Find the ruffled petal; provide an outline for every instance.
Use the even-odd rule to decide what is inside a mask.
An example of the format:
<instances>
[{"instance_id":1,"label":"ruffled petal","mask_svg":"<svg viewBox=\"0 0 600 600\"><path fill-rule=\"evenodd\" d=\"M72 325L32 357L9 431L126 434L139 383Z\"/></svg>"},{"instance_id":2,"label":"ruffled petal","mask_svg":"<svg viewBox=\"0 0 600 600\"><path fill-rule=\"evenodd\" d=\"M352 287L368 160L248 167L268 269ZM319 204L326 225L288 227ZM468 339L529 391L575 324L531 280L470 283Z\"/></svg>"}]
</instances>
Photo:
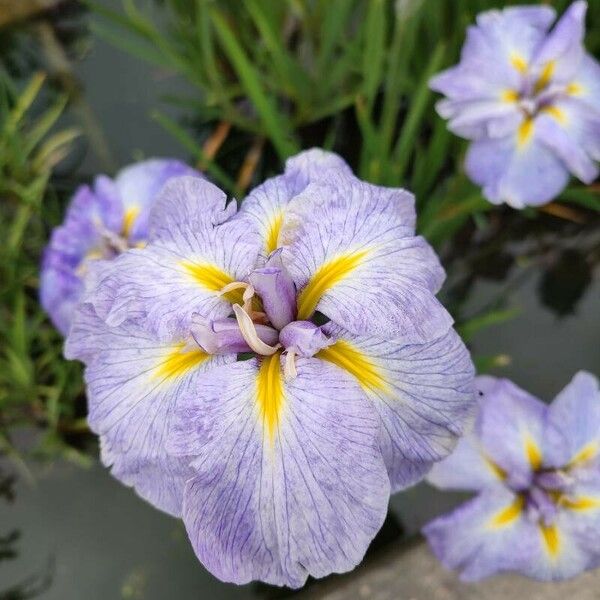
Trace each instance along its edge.
<instances>
[{"instance_id":1,"label":"ruffled petal","mask_svg":"<svg viewBox=\"0 0 600 600\"><path fill-rule=\"evenodd\" d=\"M194 456L192 465L197 475L186 486L183 518L197 556L210 571L223 580L241 584L257 579L276 585L302 586L308 576L322 577L330 573L347 571L358 563L385 518L389 493L389 483L377 441L378 419L358 386L334 367L314 358L297 360L297 378L285 383L280 368L280 355L263 359L240 362L213 371L196 391L181 397L169 441L169 449L173 454Z\"/></svg>"},{"instance_id":2,"label":"ruffled petal","mask_svg":"<svg viewBox=\"0 0 600 600\"><path fill-rule=\"evenodd\" d=\"M598 175L599 170L593 159L595 151L600 147L600 141L593 142L589 136L590 126L600 127L600 115L595 120L588 110L572 101L565 100L556 102L551 106L541 112L536 119L535 124L538 139L559 158L578 179L587 184L592 183ZM589 138L593 145L589 146L588 141Z\"/></svg>"},{"instance_id":3,"label":"ruffled petal","mask_svg":"<svg viewBox=\"0 0 600 600\"><path fill-rule=\"evenodd\" d=\"M556 13L549 7L511 7L502 11L496 10L487 11L478 15L476 25L468 28L467 38L462 50L460 64L434 77L430 83L431 88L444 94L450 98L462 101L500 100L507 90L520 90L524 81L524 74L536 48L540 44Z\"/></svg>"},{"instance_id":4,"label":"ruffled petal","mask_svg":"<svg viewBox=\"0 0 600 600\"><path fill-rule=\"evenodd\" d=\"M41 272L40 301L55 325L63 335L67 334L74 311L81 298L84 288L83 281L98 258L108 258L104 248L107 236L119 237L125 246L145 241L148 234L148 214L162 186L171 178L185 173L201 176L181 162L170 160L149 160L126 168L120 172L115 181L102 175L95 179L93 189L83 185L77 190L69 207L63 224L54 230L49 244L45 251Z\"/></svg>"},{"instance_id":5,"label":"ruffled petal","mask_svg":"<svg viewBox=\"0 0 600 600\"><path fill-rule=\"evenodd\" d=\"M535 125L531 125L533 130L525 141L519 144L518 133L498 139L481 139L470 144L466 159L466 172L472 180L483 187L483 193L490 202L497 204L504 202L515 208L522 208L529 205L536 206L544 204L556 197L567 185L569 178L568 170L560 158L549 148L538 140Z\"/></svg>"},{"instance_id":6,"label":"ruffled petal","mask_svg":"<svg viewBox=\"0 0 600 600\"><path fill-rule=\"evenodd\" d=\"M474 409L473 367L467 350L457 334L452 330L439 339L422 345L406 345L398 340L390 341L386 339L354 335L340 327L329 324L323 328L335 343L320 351L316 356L330 362L354 377L372 402L381 420L380 442L390 478L393 492L411 485L424 476L433 463L448 455L453 449Z\"/></svg>"},{"instance_id":7,"label":"ruffled petal","mask_svg":"<svg viewBox=\"0 0 600 600\"><path fill-rule=\"evenodd\" d=\"M436 557L448 568L459 570L461 579L465 581L476 581L500 572L513 571L540 579L548 579L550 574L547 568L550 555L545 540L546 536L551 539L555 532L544 534L538 523L527 519L522 500L503 486L498 485L488 488L473 499L462 505L452 512L436 519L427 525L423 531Z\"/></svg>"},{"instance_id":8,"label":"ruffled petal","mask_svg":"<svg viewBox=\"0 0 600 600\"><path fill-rule=\"evenodd\" d=\"M426 526L423 531L433 551L446 567L461 570L461 580L475 581L497 573L513 571L541 581L562 580L573 576L587 569L598 566L600 558L597 530L600 514L600 497L598 489L580 488L578 494L571 497L570 506L563 506L552 524L545 525L528 517L524 500L501 486L492 486L454 511L435 520Z\"/></svg>"},{"instance_id":9,"label":"ruffled petal","mask_svg":"<svg viewBox=\"0 0 600 600\"><path fill-rule=\"evenodd\" d=\"M548 411L547 450L549 464L559 468L567 465L581 469L597 469L600 464L600 391L598 381L592 374L583 371L576 374L572 380L560 393L551 404Z\"/></svg>"},{"instance_id":10,"label":"ruffled petal","mask_svg":"<svg viewBox=\"0 0 600 600\"><path fill-rule=\"evenodd\" d=\"M587 9L587 1L579 0L572 3L557 22L551 32L536 51L531 67L531 70L537 80L549 78L554 82L568 82L577 71L584 55L584 51L582 43L585 32L585 16ZM550 75L543 75L549 71Z\"/></svg>"},{"instance_id":11,"label":"ruffled petal","mask_svg":"<svg viewBox=\"0 0 600 600\"><path fill-rule=\"evenodd\" d=\"M81 186L75 193L63 225L54 229L49 243L45 250L41 268L40 297L41 304L59 331L65 336L68 331L75 308L84 289L80 265L101 239L95 223L111 220L111 215L115 214L117 223L121 220L122 209L117 202L113 203L104 202L89 186Z\"/></svg>"},{"instance_id":12,"label":"ruffled petal","mask_svg":"<svg viewBox=\"0 0 600 600\"><path fill-rule=\"evenodd\" d=\"M452 319L435 297L444 278L444 272L435 253L424 239L413 235L411 216L414 212L412 195L403 190L377 187L352 178L331 175L327 183L311 184L288 208L282 235L291 242L283 251L283 258L298 288L298 320L307 320L316 310L355 333L376 334L401 338L407 343L419 343L437 338L446 333L451 325Z\"/></svg>"},{"instance_id":13,"label":"ruffled petal","mask_svg":"<svg viewBox=\"0 0 600 600\"><path fill-rule=\"evenodd\" d=\"M506 379L498 379L487 376L481 376L476 379L476 388L480 397L480 412L474 429L481 442L484 451L491 460L507 473L510 484L518 487L529 485L531 478L531 473L545 464L544 447L544 436L547 408L545 404Z\"/></svg>"},{"instance_id":14,"label":"ruffled petal","mask_svg":"<svg viewBox=\"0 0 600 600\"><path fill-rule=\"evenodd\" d=\"M262 241L262 251L265 257L282 245L279 236L286 208L291 199L303 191L310 182L318 181L326 174L331 171L336 171L349 175L353 174L349 167L341 157L334 153L324 151L318 148L314 148L287 159L284 174L272 178L255 188L244 201L237 218L241 220L248 220L260 233Z\"/></svg>"},{"instance_id":15,"label":"ruffled petal","mask_svg":"<svg viewBox=\"0 0 600 600\"><path fill-rule=\"evenodd\" d=\"M111 467L113 475L127 485L133 486L142 497L159 508L173 515L180 515L184 482L192 475L185 460L168 456L165 450L165 437L172 418L175 403L178 396L198 387L204 374L211 368L235 359L235 354L228 357L212 357L188 344L189 340L175 339L167 343L132 325L110 328L96 316L91 305L83 305L78 309L66 343L65 354L67 358L83 360L86 364L85 378L88 398L88 422L91 429L101 437L103 463Z\"/></svg>"},{"instance_id":16,"label":"ruffled petal","mask_svg":"<svg viewBox=\"0 0 600 600\"><path fill-rule=\"evenodd\" d=\"M434 464L431 470L427 475L427 481L439 489L448 490L480 491L506 480L506 473L488 457L475 435L471 433L461 438L453 452L447 457L438 463Z\"/></svg>"},{"instance_id":17,"label":"ruffled petal","mask_svg":"<svg viewBox=\"0 0 600 600\"><path fill-rule=\"evenodd\" d=\"M148 234L148 221L150 212L164 185L171 179L182 176L203 177L200 173L180 161L172 159L151 159L127 167L119 172L115 180L115 185L118 191L124 211L130 221L127 221L128 237L134 241L146 239Z\"/></svg>"},{"instance_id":18,"label":"ruffled petal","mask_svg":"<svg viewBox=\"0 0 600 600\"><path fill-rule=\"evenodd\" d=\"M581 103L587 108L592 110L596 116L600 115L600 64L595 58L587 53L583 58L579 69L567 86L567 92L570 97Z\"/></svg>"},{"instance_id":19,"label":"ruffled petal","mask_svg":"<svg viewBox=\"0 0 600 600\"><path fill-rule=\"evenodd\" d=\"M147 329L166 339L189 330L193 313L199 313L206 319L224 318L230 314L232 302L241 302L241 291L221 296L220 291L226 284L245 278L255 265L259 250L259 237L246 225L234 220L224 221L229 213L225 206L225 195L208 181L187 177L175 179L166 186L151 216L152 242L142 249L128 251L114 260L110 270L105 270L104 276L95 278L95 288L86 292L86 300L93 304L98 315L111 326L117 326L127 320L145 318Z\"/></svg>"},{"instance_id":20,"label":"ruffled petal","mask_svg":"<svg viewBox=\"0 0 600 600\"><path fill-rule=\"evenodd\" d=\"M522 118L522 114L517 103L510 101L503 101L499 96L489 100L476 100L472 101L454 100L443 100L437 103L436 108L438 113L444 118L449 120L448 125L449 130L458 135L467 139L479 139L485 135L493 138L502 137L515 130L518 126Z\"/></svg>"}]
</instances>

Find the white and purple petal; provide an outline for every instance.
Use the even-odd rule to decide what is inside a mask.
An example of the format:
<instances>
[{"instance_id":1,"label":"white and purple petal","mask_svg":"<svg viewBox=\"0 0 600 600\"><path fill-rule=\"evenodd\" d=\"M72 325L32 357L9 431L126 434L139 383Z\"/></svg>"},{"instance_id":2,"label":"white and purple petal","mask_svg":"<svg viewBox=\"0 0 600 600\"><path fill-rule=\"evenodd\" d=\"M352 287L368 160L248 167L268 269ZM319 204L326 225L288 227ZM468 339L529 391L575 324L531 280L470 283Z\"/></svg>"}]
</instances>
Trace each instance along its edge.
<instances>
[{"instance_id":1,"label":"white and purple petal","mask_svg":"<svg viewBox=\"0 0 600 600\"><path fill-rule=\"evenodd\" d=\"M420 345L411 345L385 338L355 335L338 326L328 324L323 329L333 342L316 356L337 365L340 370L350 373L359 383L373 404L381 421L379 440L394 492L415 483L424 476L434 463L444 458L451 452L469 424L475 408L474 388L473 384L474 370L467 350L457 334L452 329L439 339Z\"/></svg>"},{"instance_id":2,"label":"white and purple petal","mask_svg":"<svg viewBox=\"0 0 600 600\"><path fill-rule=\"evenodd\" d=\"M187 177L175 179L165 187L150 217L152 240L145 248L126 252L113 261L113 267L102 277L96 277L96 288L85 295L94 306L99 316L112 326L116 326L131 318L146 318L148 330L167 338L190 327L195 312L208 319L226 318L231 312L231 297L221 295L221 289L232 282L244 279L254 268L259 252L260 241L257 234L248 227L247 223L228 218L231 210L226 204L226 195L206 180Z\"/></svg>"},{"instance_id":3,"label":"white and purple petal","mask_svg":"<svg viewBox=\"0 0 600 600\"><path fill-rule=\"evenodd\" d=\"M558 395L551 404L548 411L548 419L546 436L548 440L547 445L548 462L553 466L560 467L566 465L587 471L597 471L600 477L600 392L598 379L591 374L583 371L576 374L572 380Z\"/></svg>"},{"instance_id":4,"label":"white and purple petal","mask_svg":"<svg viewBox=\"0 0 600 600\"><path fill-rule=\"evenodd\" d=\"M88 400L88 422L92 430L100 436L103 463L111 468L113 475L127 485L134 487L138 494L158 508L174 515L181 515L183 486L192 473L185 459L168 455L165 448L166 436L178 397L200 386L203 376L209 369L235 359L235 355L214 357L206 355L188 339L160 340L145 330L129 323L116 328L110 328L98 317L90 305L84 304L78 308L66 342L65 357L81 359L86 364L85 377Z\"/></svg>"},{"instance_id":5,"label":"white and purple petal","mask_svg":"<svg viewBox=\"0 0 600 600\"><path fill-rule=\"evenodd\" d=\"M281 234L290 244L283 249L283 259L298 288L298 320L307 320L318 310L335 322L356 333L400 337L407 343L420 343L440 337L450 329L452 319L435 297L443 281L445 274L434 251L422 237L413 235L414 196L404 190L374 186L346 176L331 175L325 180L312 184L289 205Z\"/></svg>"},{"instance_id":6,"label":"white and purple petal","mask_svg":"<svg viewBox=\"0 0 600 600\"><path fill-rule=\"evenodd\" d=\"M371 540L384 520L389 494L389 481L377 442L378 418L357 384L333 367L317 359L297 359L297 378L284 383L280 367L280 356L234 363L211 372L199 389L180 398L169 440L169 449L173 454L193 457L192 466L196 475L186 484L183 519L197 556L210 571L223 580L241 584L257 579L273 584L301 587L309 575L316 577L352 569L362 558Z\"/></svg>"},{"instance_id":7,"label":"white and purple petal","mask_svg":"<svg viewBox=\"0 0 600 600\"><path fill-rule=\"evenodd\" d=\"M352 172L343 159L335 153L327 152L317 148L312 148L287 159L284 174L269 179L251 191L247 198L243 202L237 218L243 220L247 220L251 223L251 227L258 229L263 241L262 251L265 258L276 249L282 245L279 235L288 203L297 195L303 191L311 182L318 181L332 171L351 176Z\"/></svg>"},{"instance_id":8,"label":"white and purple petal","mask_svg":"<svg viewBox=\"0 0 600 600\"><path fill-rule=\"evenodd\" d=\"M476 388L480 398L480 413L475 426L475 431L487 455L507 474L510 484L517 487L526 486L531 482L532 473L540 468L545 462L544 450L545 446L545 425L547 414L547 408L545 404L507 379L499 379L488 376L481 376L476 379Z\"/></svg>"},{"instance_id":9,"label":"white and purple petal","mask_svg":"<svg viewBox=\"0 0 600 600\"><path fill-rule=\"evenodd\" d=\"M145 242L148 235L148 214L162 187L169 179L184 174L200 177L198 173L180 161L163 159L153 159L130 166L119 172L115 180L101 175L95 179L93 188L82 186L77 190L69 207L63 224L54 230L44 254L41 272L40 298L42 305L63 335L67 334L72 316L84 290L84 280L93 263L99 258L110 259L126 247ZM113 248L115 244L120 248Z\"/></svg>"}]
</instances>

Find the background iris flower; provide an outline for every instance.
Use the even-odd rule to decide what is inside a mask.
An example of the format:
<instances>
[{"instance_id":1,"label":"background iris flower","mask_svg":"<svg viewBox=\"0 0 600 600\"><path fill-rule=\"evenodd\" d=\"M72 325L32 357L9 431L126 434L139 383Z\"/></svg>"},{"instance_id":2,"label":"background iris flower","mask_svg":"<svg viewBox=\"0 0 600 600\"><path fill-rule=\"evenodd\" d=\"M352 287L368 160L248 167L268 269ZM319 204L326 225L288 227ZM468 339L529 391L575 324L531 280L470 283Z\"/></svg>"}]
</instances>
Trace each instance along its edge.
<instances>
[{"instance_id":1,"label":"background iris flower","mask_svg":"<svg viewBox=\"0 0 600 600\"><path fill-rule=\"evenodd\" d=\"M473 432L461 440L453 454L433 468L427 479L439 488L476 491L477 496L451 513L437 518L423 529L436 556L448 567L461 570L461 579L472 581L503 571L515 571L540 580L560 580L600 565L600 541L598 534L600 523L600 394L597 378L585 372L579 372L548 407L507 380L480 377L475 381L480 395L480 411Z\"/></svg>"},{"instance_id":2,"label":"background iris flower","mask_svg":"<svg viewBox=\"0 0 600 600\"><path fill-rule=\"evenodd\" d=\"M564 189L571 173L585 183L591 183L597 176L600 157L600 64L582 47L587 2L579 0L573 3L550 31L556 12L549 6L513 7L481 13L477 18L477 24L469 28L459 64L435 76L430 82L430 87L448 97L437 104L439 115L449 120L448 128L456 134L472 141L466 157L466 169L470 179L482 186L485 197L495 204L504 202L516 208L547 203Z\"/></svg>"},{"instance_id":3,"label":"background iris flower","mask_svg":"<svg viewBox=\"0 0 600 600\"><path fill-rule=\"evenodd\" d=\"M82 295L84 286L84 278L89 269L91 261L113 258L128 248L143 245L146 241L149 211L162 187L170 178L183 175L200 175L183 163L172 159L152 159L130 166L120 171L114 180L102 175L96 178L92 187L85 185L78 188L68 210L63 224L55 229L44 254L41 272L40 293L41 302L56 327L65 335L68 331L74 310Z\"/></svg>"},{"instance_id":4,"label":"background iris flower","mask_svg":"<svg viewBox=\"0 0 600 600\"><path fill-rule=\"evenodd\" d=\"M301 586L308 577L349 570L359 562L385 517L390 492L414 483L453 448L472 407L473 368L467 350L452 328L452 319L435 297L445 275L432 248L415 232L414 198L407 191L379 187L357 180L338 156L313 149L288 160L284 174L269 180L252 192L239 211L218 188L204 180L185 177L168 182L150 216L149 243L142 249L132 249L98 268L66 343L67 356L85 361L91 426L101 436L104 462L112 466L112 473L160 508L182 516L198 558L218 577L241 584L256 578L277 585Z\"/></svg>"}]
</instances>

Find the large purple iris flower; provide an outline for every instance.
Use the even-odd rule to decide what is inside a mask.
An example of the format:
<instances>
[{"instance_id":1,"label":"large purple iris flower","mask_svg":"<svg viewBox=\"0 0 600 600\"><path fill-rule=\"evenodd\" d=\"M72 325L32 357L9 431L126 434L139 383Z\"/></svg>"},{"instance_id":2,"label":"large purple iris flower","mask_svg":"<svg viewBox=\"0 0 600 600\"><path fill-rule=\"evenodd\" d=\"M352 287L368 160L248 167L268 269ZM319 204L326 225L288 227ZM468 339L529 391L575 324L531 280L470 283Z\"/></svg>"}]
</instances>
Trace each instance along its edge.
<instances>
[{"instance_id":1,"label":"large purple iris flower","mask_svg":"<svg viewBox=\"0 0 600 600\"><path fill-rule=\"evenodd\" d=\"M45 251L42 265L40 294L41 302L56 327L65 335L69 329L73 313L83 292L85 276L88 272L91 264L98 259L111 259L128 248L143 245L147 237L148 215L154 201L162 187L170 178L185 175L200 175L186 165L176 160L152 159L124 168L113 180L105 176L96 177L93 187L81 186L75 193L63 224L54 230L49 244Z\"/></svg>"},{"instance_id":2,"label":"large purple iris flower","mask_svg":"<svg viewBox=\"0 0 600 600\"><path fill-rule=\"evenodd\" d=\"M586 184L597 178L600 155L600 64L582 47L586 1L575 1L549 32L556 13L550 6L523 6L485 12L477 16L477 24L469 28L459 64L439 74L430 81L431 88L448 96L437 104L438 113L449 120L449 128L457 135L472 140L466 159L466 170L471 179L482 187L486 198L496 204L505 202L516 208L544 204L558 195L567 184L570 172Z\"/></svg>"},{"instance_id":3,"label":"large purple iris flower","mask_svg":"<svg viewBox=\"0 0 600 600\"><path fill-rule=\"evenodd\" d=\"M103 461L112 467L113 474L161 509L182 516L196 553L205 566L221 579L242 584L256 578L277 585L301 586L309 574L317 577L354 568L384 520L390 491L414 483L453 448L472 405L473 370L468 353L452 327L451 318L435 297L445 275L431 247L415 233L414 199L407 191L373 186L356 179L340 157L314 149L288 160L285 172L253 190L238 212L235 201L226 205L226 195L207 181L185 177L168 183L150 216L149 244L122 254L96 277L67 339L66 354L86 362L90 426L101 436Z\"/></svg>"},{"instance_id":4,"label":"large purple iris flower","mask_svg":"<svg viewBox=\"0 0 600 600\"><path fill-rule=\"evenodd\" d=\"M597 379L588 373L579 372L549 407L508 381L481 376L476 382L480 395L480 410L473 433L463 438L452 455L435 466L429 476L430 482L443 489L473 490L477 496L451 513L436 519L425 527L424 532L435 554L447 567L461 570L461 579L472 581L503 571L515 571L540 580L560 580L600 565L600 392Z\"/></svg>"}]
</instances>

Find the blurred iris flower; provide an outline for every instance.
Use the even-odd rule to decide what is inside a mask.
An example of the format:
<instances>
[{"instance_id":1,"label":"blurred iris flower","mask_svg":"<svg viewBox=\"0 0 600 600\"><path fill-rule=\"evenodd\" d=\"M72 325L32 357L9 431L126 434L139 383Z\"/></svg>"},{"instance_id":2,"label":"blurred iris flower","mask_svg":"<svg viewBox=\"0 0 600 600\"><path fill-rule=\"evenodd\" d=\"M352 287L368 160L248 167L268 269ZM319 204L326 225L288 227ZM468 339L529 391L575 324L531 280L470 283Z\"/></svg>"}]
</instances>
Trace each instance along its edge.
<instances>
[{"instance_id":1,"label":"blurred iris flower","mask_svg":"<svg viewBox=\"0 0 600 600\"><path fill-rule=\"evenodd\" d=\"M424 528L424 533L437 557L449 568L460 570L462 579L471 582L502 571L515 571L540 580L561 580L600 565L600 392L597 379L587 372L580 372L548 406L507 380L479 377L475 383L480 395L480 410L473 432L462 439L451 456L434 466L428 478L430 482L442 489L468 490L477 492L477 496L450 513L436 519Z\"/></svg>"},{"instance_id":2,"label":"blurred iris flower","mask_svg":"<svg viewBox=\"0 0 600 600\"><path fill-rule=\"evenodd\" d=\"M435 297L445 275L433 250L415 231L414 197L405 190L382 188L358 180L339 156L314 149L289 159L284 173L254 189L238 211L235 201L227 204L225 194L206 180L184 177L169 181L149 216L149 243L142 249L131 249L110 262L99 261L66 343L66 355L85 361L90 427L101 436L102 458L116 476L156 506L183 519L198 558L216 577L239 584L256 579L299 588L309 575L317 577L354 568L385 519L390 491L413 484L453 448L473 405L473 369L468 352L452 327L452 319Z\"/></svg>"},{"instance_id":3,"label":"blurred iris flower","mask_svg":"<svg viewBox=\"0 0 600 600\"><path fill-rule=\"evenodd\" d=\"M484 196L494 204L506 203L515 208L545 204L560 194L567 184L571 173L585 183L591 183L598 175L597 163L600 159L600 65L583 47L587 3L579 0L572 4L550 30L556 12L549 6L512 7L480 13L475 26L469 28L459 64L435 76L429 86L447 97L436 105L439 114L448 120L452 132L471 141L466 158L466 171L470 178L482 187Z\"/></svg>"},{"instance_id":4,"label":"blurred iris flower","mask_svg":"<svg viewBox=\"0 0 600 600\"><path fill-rule=\"evenodd\" d=\"M44 253L41 275L40 295L41 303L57 329L65 336L68 332L74 311L83 293L85 278L91 261L102 259L111 259L129 248L144 245L147 237L148 215L155 199L162 187L170 178L187 174L200 176L194 170L177 160L152 159L124 168L114 180L102 175L97 177L92 187L86 185L78 188L67 212L64 223L53 231L51 239Z\"/></svg>"}]
</instances>

